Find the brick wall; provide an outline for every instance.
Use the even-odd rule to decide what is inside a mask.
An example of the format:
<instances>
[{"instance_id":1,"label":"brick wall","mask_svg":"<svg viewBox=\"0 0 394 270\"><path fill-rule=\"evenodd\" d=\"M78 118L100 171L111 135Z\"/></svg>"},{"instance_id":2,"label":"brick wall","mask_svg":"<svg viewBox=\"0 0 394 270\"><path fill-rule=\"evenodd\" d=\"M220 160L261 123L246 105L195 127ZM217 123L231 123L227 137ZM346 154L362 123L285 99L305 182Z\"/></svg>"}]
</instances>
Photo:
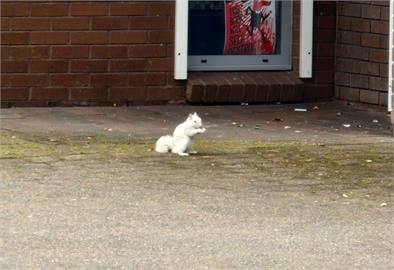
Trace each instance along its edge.
<instances>
[{"instance_id":1,"label":"brick wall","mask_svg":"<svg viewBox=\"0 0 394 270\"><path fill-rule=\"evenodd\" d=\"M313 78L309 79L304 79L303 93L304 95L303 99L307 101L331 98L334 97L334 70L336 27L336 1L314 1L314 15L313 38L313 70L312 74ZM293 47L292 51L293 55L293 69L298 72L299 69L299 36L300 16L300 5L299 1L294 1L293 12Z\"/></svg>"},{"instance_id":2,"label":"brick wall","mask_svg":"<svg viewBox=\"0 0 394 270\"><path fill-rule=\"evenodd\" d=\"M338 2L337 8L338 18L338 25L336 51L336 72L335 76L336 96L341 99L352 101L383 105L387 105L388 36L389 0L385 1L368 1Z\"/></svg>"},{"instance_id":3,"label":"brick wall","mask_svg":"<svg viewBox=\"0 0 394 270\"><path fill-rule=\"evenodd\" d=\"M177 82L173 80L173 50L175 5L173 1L43 1L18 1L2 1L1 6L2 53L1 96L2 106L16 105L22 106L74 105L151 104L158 104L184 100L185 90L185 82ZM334 96L334 52L336 20L336 2L316 1L314 12L314 36L313 79L304 80L304 100L313 100ZM294 70L298 71L299 29L299 2L294 0L293 63Z\"/></svg>"},{"instance_id":4,"label":"brick wall","mask_svg":"<svg viewBox=\"0 0 394 270\"><path fill-rule=\"evenodd\" d=\"M15 105L37 105L92 104L105 105L115 103L123 104L158 103L184 99L184 87L173 81L173 62L174 2L119 1L83 2L36 2L3 1L1 5L1 32L2 54L1 99L5 107L10 102Z\"/></svg>"}]
</instances>

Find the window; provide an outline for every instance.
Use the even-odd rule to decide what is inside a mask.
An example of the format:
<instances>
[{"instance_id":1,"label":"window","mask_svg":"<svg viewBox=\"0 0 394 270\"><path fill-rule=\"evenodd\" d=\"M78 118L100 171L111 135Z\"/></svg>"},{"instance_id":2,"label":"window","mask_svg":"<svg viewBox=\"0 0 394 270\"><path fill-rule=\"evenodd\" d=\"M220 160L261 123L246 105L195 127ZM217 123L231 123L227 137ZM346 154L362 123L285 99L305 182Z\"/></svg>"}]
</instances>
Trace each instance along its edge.
<instances>
[{"instance_id":1,"label":"window","mask_svg":"<svg viewBox=\"0 0 394 270\"><path fill-rule=\"evenodd\" d=\"M292 1L266 0L235 0L233 1L189 1L188 66L188 70L291 70L291 41Z\"/></svg>"}]
</instances>

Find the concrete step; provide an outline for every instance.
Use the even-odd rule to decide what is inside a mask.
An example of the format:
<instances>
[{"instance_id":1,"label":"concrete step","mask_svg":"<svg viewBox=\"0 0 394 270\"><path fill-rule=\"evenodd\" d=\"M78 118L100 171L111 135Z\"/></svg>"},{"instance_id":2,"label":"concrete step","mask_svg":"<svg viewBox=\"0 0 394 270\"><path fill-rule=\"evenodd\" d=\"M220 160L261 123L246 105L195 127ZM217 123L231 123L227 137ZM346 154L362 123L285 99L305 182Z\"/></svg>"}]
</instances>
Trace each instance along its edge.
<instances>
[{"instance_id":1,"label":"concrete step","mask_svg":"<svg viewBox=\"0 0 394 270\"><path fill-rule=\"evenodd\" d=\"M302 101L303 96L301 87L304 83L298 78L298 74L294 72L190 72L187 84L186 97L187 101L191 103L202 104L235 104L243 102L252 103L298 102Z\"/></svg>"}]
</instances>

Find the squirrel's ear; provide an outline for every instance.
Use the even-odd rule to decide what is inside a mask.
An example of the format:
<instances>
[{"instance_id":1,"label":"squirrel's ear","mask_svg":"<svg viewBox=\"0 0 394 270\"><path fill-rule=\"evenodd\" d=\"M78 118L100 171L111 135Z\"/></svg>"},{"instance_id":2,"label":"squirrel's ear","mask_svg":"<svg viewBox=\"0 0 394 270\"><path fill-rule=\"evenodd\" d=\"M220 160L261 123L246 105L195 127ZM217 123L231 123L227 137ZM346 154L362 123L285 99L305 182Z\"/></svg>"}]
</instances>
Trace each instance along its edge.
<instances>
[{"instance_id":1,"label":"squirrel's ear","mask_svg":"<svg viewBox=\"0 0 394 270\"><path fill-rule=\"evenodd\" d=\"M191 112L188 117L190 119L191 119L193 115L192 114Z\"/></svg>"}]
</instances>

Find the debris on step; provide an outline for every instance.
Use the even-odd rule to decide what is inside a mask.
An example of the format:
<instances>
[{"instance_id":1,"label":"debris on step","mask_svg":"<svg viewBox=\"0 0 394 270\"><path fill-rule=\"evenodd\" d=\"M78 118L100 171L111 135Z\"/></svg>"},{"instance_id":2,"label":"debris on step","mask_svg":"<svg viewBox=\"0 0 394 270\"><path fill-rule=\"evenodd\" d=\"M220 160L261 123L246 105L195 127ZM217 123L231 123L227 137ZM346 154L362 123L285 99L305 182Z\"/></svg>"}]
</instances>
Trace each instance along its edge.
<instances>
[{"instance_id":1,"label":"debris on step","mask_svg":"<svg viewBox=\"0 0 394 270\"><path fill-rule=\"evenodd\" d=\"M303 108L294 108L294 111L299 112L307 112L307 109Z\"/></svg>"}]
</instances>

